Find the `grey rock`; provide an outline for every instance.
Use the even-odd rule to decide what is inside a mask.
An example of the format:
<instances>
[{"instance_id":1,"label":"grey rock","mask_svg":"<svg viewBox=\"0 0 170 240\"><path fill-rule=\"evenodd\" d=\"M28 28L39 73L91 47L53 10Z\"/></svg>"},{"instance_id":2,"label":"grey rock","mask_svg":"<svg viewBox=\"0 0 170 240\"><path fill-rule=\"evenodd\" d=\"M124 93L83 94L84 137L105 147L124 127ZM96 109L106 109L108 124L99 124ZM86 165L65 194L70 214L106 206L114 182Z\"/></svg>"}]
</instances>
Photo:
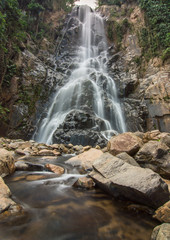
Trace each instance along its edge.
<instances>
[{"instance_id":1,"label":"grey rock","mask_svg":"<svg viewBox=\"0 0 170 240\"><path fill-rule=\"evenodd\" d=\"M15 161L15 166L17 171L43 171L45 168L43 165L30 163L31 162L18 161L16 163Z\"/></svg>"},{"instance_id":2,"label":"grey rock","mask_svg":"<svg viewBox=\"0 0 170 240\"><path fill-rule=\"evenodd\" d=\"M126 153L124 152L125 153L121 153L115 156L126 162L134 166L140 167L140 165L136 162L134 158L130 156Z\"/></svg>"},{"instance_id":3,"label":"grey rock","mask_svg":"<svg viewBox=\"0 0 170 240\"><path fill-rule=\"evenodd\" d=\"M163 224L158 226L154 228L154 229L151 236L151 240L170 240L170 225L169 223L165 223Z\"/></svg>"},{"instance_id":4,"label":"grey rock","mask_svg":"<svg viewBox=\"0 0 170 240\"><path fill-rule=\"evenodd\" d=\"M158 141L149 141L149 142L143 145L143 146L138 152L135 157L135 160L143 167L150 168L154 171L158 173L162 176L166 178L170 178L170 161L169 148L165 144Z\"/></svg>"},{"instance_id":5,"label":"grey rock","mask_svg":"<svg viewBox=\"0 0 170 240\"><path fill-rule=\"evenodd\" d=\"M160 176L149 169L145 169L131 165L116 157L115 157L108 153L105 153L95 161L93 165L94 170L90 175L97 185L109 193L114 197L123 198L149 206L153 208L157 208L162 205L169 200L169 193L167 184L162 180Z\"/></svg>"}]
</instances>

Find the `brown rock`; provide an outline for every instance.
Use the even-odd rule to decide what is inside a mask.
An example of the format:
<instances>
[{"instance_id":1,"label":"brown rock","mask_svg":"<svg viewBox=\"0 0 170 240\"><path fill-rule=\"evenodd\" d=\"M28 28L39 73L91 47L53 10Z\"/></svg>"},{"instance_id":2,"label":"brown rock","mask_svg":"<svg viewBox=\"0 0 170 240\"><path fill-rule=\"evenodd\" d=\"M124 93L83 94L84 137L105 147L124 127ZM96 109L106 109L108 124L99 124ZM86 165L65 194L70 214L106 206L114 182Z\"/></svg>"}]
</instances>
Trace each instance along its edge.
<instances>
[{"instance_id":1,"label":"brown rock","mask_svg":"<svg viewBox=\"0 0 170 240\"><path fill-rule=\"evenodd\" d=\"M45 167L49 170L59 175L62 175L64 172L65 171L64 168L61 167L53 164L46 164Z\"/></svg>"},{"instance_id":2,"label":"brown rock","mask_svg":"<svg viewBox=\"0 0 170 240\"><path fill-rule=\"evenodd\" d=\"M87 151L93 147L89 146L86 146L82 148L84 149L82 150Z\"/></svg>"},{"instance_id":3,"label":"brown rock","mask_svg":"<svg viewBox=\"0 0 170 240\"><path fill-rule=\"evenodd\" d=\"M10 190L6 184L5 184L3 179L2 178L1 176L0 178L0 195L1 197L4 196L2 197L7 198L11 196L11 194Z\"/></svg>"},{"instance_id":4,"label":"brown rock","mask_svg":"<svg viewBox=\"0 0 170 240\"><path fill-rule=\"evenodd\" d=\"M15 166L14 159L11 152L4 149L0 149L0 175L1 177L5 177L6 175L11 174L15 171Z\"/></svg>"},{"instance_id":5,"label":"brown rock","mask_svg":"<svg viewBox=\"0 0 170 240\"><path fill-rule=\"evenodd\" d=\"M18 205L10 198L11 194L11 193L8 187L4 182L2 178L0 176L0 213L2 217L2 214L6 211L8 211L8 215L12 213L16 214L21 211L22 208Z\"/></svg>"},{"instance_id":6,"label":"brown rock","mask_svg":"<svg viewBox=\"0 0 170 240\"><path fill-rule=\"evenodd\" d=\"M96 150L98 149L91 148L90 150L83 152L83 153L71 158L65 162L68 164L71 164L73 166L80 166L85 169L89 169L93 167L92 166L95 160L100 157L103 153L101 150Z\"/></svg>"},{"instance_id":7,"label":"brown rock","mask_svg":"<svg viewBox=\"0 0 170 240\"><path fill-rule=\"evenodd\" d=\"M150 168L154 171L158 173L162 176L166 178L170 178L170 157L169 152L168 154L169 149L166 145L158 141L149 141L149 142L143 145L143 146L138 152L135 157L135 159L141 166L146 168Z\"/></svg>"},{"instance_id":8,"label":"brown rock","mask_svg":"<svg viewBox=\"0 0 170 240\"><path fill-rule=\"evenodd\" d=\"M129 132L125 133L124 133L117 136L112 137L108 143L107 148L109 152L113 155L116 155L120 153L125 152L130 155L134 155L140 148L142 145L142 140L134 134Z\"/></svg>"},{"instance_id":9,"label":"brown rock","mask_svg":"<svg viewBox=\"0 0 170 240\"><path fill-rule=\"evenodd\" d=\"M84 177L79 178L76 182L75 182L73 186L75 187L88 189L92 189L95 185L94 181L90 178Z\"/></svg>"},{"instance_id":10,"label":"brown rock","mask_svg":"<svg viewBox=\"0 0 170 240\"><path fill-rule=\"evenodd\" d=\"M16 149L15 152L15 153L19 155L24 155L22 156L26 155L26 151L25 153L24 151L20 149Z\"/></svg>"},{"instance_id":11,"label":"brown rock","mask_svg":"<svg viewBox=\"0 0 170 240\"><path fill-rule=\"evenodd\" d=\"M162 206L156 210L154 217L155 218L161 222L170 223L170 201L169 201Z\"/></svg>"},{"instance_id":12,"label":"brown rock","mask_svg":"<svg viewBox=\"0 0 170 240\"><path fill-rule=\"evenodd\" d=\"M37 155L44 156L54 156L55 155L53 151L52 150L42 149L44 150L40 150L37 154Z\"/></svg>"}]
</instances>

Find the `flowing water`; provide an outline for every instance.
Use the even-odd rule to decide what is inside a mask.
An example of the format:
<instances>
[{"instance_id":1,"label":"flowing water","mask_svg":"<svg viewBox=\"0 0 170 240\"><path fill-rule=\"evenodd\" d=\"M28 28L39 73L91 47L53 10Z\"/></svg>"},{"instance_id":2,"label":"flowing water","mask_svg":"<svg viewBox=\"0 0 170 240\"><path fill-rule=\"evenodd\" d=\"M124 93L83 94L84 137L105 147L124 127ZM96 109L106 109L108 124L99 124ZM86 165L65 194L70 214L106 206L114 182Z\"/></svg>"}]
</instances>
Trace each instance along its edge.
<instances>
[{"instance_id":1,"label":"flowing water","mask_svg":"<svg viewBox=\"0 0 170 240\"><path fill-rule=\"evenodd\" d=\"M77 67L73 69L65 85L59 89L56 85L56 92L50 104L47 116L41 120L38 130L34 136L34 139L39 142L44 142L50 144L53 142L53 135L56 130L64 121L66 117L74 110L81 110L85 108L103 122L102 129L98 126L98 131L102 133L108 140L115 132L124 133L126 129L120 104L117 97L116 88L114 81L108 74L107 69L107 64L108 60L107 55L107 42L104 30L104 23L103 19L99 14L94 12L89 6L81 6L76 8L77 14L74 18L79 26L79 44L77 47L77 55L73 62Z\"/></svg>"},{"instance_id":2,"label":"flowing water","mask_svg":"<svg viewBox=\"0 0 170 240\"><path fill-rule=\"evenodd\" d=\"M141 213L137 214L127 210L125 202L120 202L113 199L98 189L92 190L84 190L73 188L72 185L80 175L79 171L74 168L74 169L64 163L66 157L58 159L49 160L49 162L65 167L65 174L60 177L53 173L47 172L16 172L11 176L5 178L6 182L12 191L14 200L21 204L24 208L25 214L18 217L13 217L2 220L0 220L0 239L3 240L149 240L152 230L157 223L150 219L152 218ZM48 162L46 157L43 163L43 159L39 159L41 164ZM36 158L36 163L39 161Z\"/></svg>"}]
</instances>

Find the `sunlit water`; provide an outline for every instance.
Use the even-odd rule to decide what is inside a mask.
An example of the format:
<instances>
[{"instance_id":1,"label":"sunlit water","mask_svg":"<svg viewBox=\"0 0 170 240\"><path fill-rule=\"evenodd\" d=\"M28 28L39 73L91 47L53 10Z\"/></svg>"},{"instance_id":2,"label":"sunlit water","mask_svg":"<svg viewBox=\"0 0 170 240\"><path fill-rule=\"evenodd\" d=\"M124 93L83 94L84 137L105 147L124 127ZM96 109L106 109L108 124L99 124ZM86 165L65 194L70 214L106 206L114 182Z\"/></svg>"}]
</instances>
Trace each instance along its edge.
<instances>
[{"instance_id":1,"label":"sunlit water","mask_svg":"<svg viewBox=\"0 0 170 240\"><path fill-rule=\"evenodd\" d=\"M136 214L127 210L125 202L119 202L113 199L108 195L99 190L82 190L73 188L72 185L81 174L77 170L73 169L64 164L63 159L59 160L54 159L53 163L58 164L65 167L66 172L63 176L59 177L52 173L46 172L16 172L11 176L5 179L13 194L14 199L24 207L25 213L22 217L14 218L9 218L4 221L0 220L0 239L3 240L149 240L152 230L157 223L153 221L150 217L140 214Z\"/></svg>"}]
</instances>

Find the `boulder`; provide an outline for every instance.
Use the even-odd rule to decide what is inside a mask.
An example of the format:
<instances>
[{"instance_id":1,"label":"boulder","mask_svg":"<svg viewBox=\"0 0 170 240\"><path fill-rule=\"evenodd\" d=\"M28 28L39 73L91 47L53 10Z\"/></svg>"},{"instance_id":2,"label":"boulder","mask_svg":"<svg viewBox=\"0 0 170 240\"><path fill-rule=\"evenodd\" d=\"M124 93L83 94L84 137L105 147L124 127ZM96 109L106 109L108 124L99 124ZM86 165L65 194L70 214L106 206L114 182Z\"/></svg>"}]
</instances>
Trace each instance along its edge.
<instances>
[{"instance_id":1,"label":"boulder","mask_svg":"<svg viewBox=\"0 0 170 240\"><path fill-rule=\"evenodd\" d=\"M115 156L130 164L134 166L136 166L140 167L140 165L136 162L134 158L130 156L125 152L121 153Z\"/></svg>"},{"instance_id":2,"label":"boulder","mask_svg":"<svg viewBox=\"0 0 170 240\"><path fill-rule=\"evenodd\" d=\"M170 223L170 201L167 202L162 206L156 210L154 217L155 218L159 220L161 222Z\"/></svg>"},{"instance_id":3,"label":"boulder","mask_svg":"<svg viewBox=\"0 0 170 240\"><path fill-rule=\"evenodd\" d=\"M15 162L16 171L42 171L44 170L44 166L39 164L35 164L28 162L20 161L16 161L18 162Z\"/></svg>"},{"instance_id":4,"label":"boulder","mask_svg":"<svg viewBox=\"0 0 170 240\"><path fill-rule=\"evenodd\" d=\"M71 158L65 162L68 164L71 164L73 166L78 166L84 168L85 170L90 169L91 169L93 164L96 159L100 157L103 153L102 151L97 149L91 148L90 150L83 152L83 153Z\"/></svg>"},{"instance_id":5,"label":"boulder","mask_svg":"<svg viewBox=\"0 0 170 240\"><path fill-rule=\"evenodd\" d=\"M160 141L165 144L169 147L170 147L170 133L165 132L161 132L158 130L155 130L151 131L144 133L143 140L144 144L145 143L152 140L159 141Z\"/></svg>"},{"instance_id":6,"label":"boulder","mask_svg":"<svg viewBox=\"0 0 170 240\"><path fill-rule=\"evenodd\" d=\"M8 211L8 213L16 213L20 212L22 208L13 201L10 197L11 197L11 193L8 187L4 182L2 178L0 176L0 214L4 213L4 212ZM2 216L1 214L0 216Z\"/></svg>"},{"instance_id":7,"label":"boulder","mask_svg":"<svg viewBox=\"0 0 170 240\"><path fill-rule=\"evenodd\" d=\"M138 152L135 157L135 159L141 166L146 168L150 168L154 171L158 173L162 176L166 178L170 178L170 157L169 152L168 154L169 148L165 144L158 141L149 141L149 142L143 145L143 146Z\"/></svg>"},{"instance_id":8,"label":"boulder","mask_svg":"<svg viewBox=\"0 0 170 240\"><path fill-rule=\"evenodd\" d=\"M80 178L75 182L73 186L79 188L92 189L95 185L94 181L90 178L86 177L82 177Z\"/></svg>"},{"instance_id":9,"label":"boulder","mask_svg":"<svg viewBox=\"0 0 170 240\"><path fill-rule=\"evenodd\" d=\"M109 141L107 145L107 148L109 152L113 155L116 155L120 153L125 152L130 155L133 156L139 150L142 145L142 140L134 134L130 132L126 132L128 133L125 133L112 137Z\"/></svg>"},{"instance_id":10,"label":"boulder","mask_svg":"<svg viewBox=\"0 0 170 240\"><path fill-rule=\"evenodd\" d=\"M94 170L89 174L97 185L109 193L114 197L123 198L146 205L150 206L153 208L157 208L159 207L169 200L169 193L167 184L163 181L159 175L151 170L133 166L114 156L108 153L105 153L97 159L93 164Z\"/></svg>"},{"instance_id":11,"label":"boulder","mask_svg":"<svg viewBox=\"0 0 170 240\"><path fill-rule=\"evenodd\" d=\"M6 175L12 174L15 170L15 166L14 159L11 152L4 149L0 149L0 176L3 177L8 176Z\"/></svg>"},{"instance_id":12,"label":"boulder","mask_svg":"<svg viewBox=\"0 0 170 240\"><path fill-rule=\"evenodd\" d=\"M151 236L151 240L170 240L170 224L168 223L163 223L163 224L156 227L154 229Z\"/></svg>"},{"instance_id":13,"label":"boulder","mask_svg":"<svg viewBox=\"0 0 170 240\"><path fill-rule=\"evenodd\" d=\"M46 164L45 167L49 170L59 175L62 175L64 172L65 171L64 168L53 164Z\"/></svg>"},{"instance_id":14,"label":"boulder","mask_svg":"<svg viewBox=\"0 0 170 240\"><path fill-rule=\"evenodd\" d=\"M53 151L52 150L44 149L42 150L40 150L37 155L42 156L54 156L55 155Z\"/></svg>"}]
</instances>

